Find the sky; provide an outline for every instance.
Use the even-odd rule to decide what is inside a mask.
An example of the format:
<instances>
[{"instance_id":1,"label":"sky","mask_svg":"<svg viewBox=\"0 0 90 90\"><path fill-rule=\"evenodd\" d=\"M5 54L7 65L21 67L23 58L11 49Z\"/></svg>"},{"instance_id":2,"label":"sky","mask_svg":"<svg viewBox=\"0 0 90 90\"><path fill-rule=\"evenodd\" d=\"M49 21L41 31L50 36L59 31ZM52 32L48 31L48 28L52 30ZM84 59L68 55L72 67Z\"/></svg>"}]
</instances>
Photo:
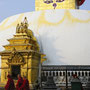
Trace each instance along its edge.
<instances>
[{"instance_id":1,"label":"sky","mask_svg":"<svg viewBox=\"0 0 90 90\"><path fill-rule=\"evenodd\" d=\"M22 13L27 12L35 11L35 0L0 0L0 22L4 20L6 18L10 16ZM90 0L86 0L86 3L85 1L84 5L81 6L80 9L85 10L90 10Z\"/></svg>"}]
</instances>

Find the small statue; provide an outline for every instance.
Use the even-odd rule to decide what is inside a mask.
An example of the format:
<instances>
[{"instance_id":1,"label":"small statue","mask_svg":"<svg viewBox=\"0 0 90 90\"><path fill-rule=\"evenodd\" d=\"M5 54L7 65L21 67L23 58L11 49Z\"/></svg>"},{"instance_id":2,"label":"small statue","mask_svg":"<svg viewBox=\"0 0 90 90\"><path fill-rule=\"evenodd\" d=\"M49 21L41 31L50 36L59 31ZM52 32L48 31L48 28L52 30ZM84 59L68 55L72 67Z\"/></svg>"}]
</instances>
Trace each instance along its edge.
<instances>
[{"instance_id":1,"label":"small statue","mask_svg":"<svg viewBox=\"0 0 90 90\"><path fill-rule=\"evenodd\" d=\"M20 29L20 33L23 33L24 31L24 23L21 22Z\"/></svg>"},{"instance_id":2,"label":"small statue","mask_svg":"<svg viewBox=\"0 0 90 90\"><path fill-rule=\"evenodd\" d=\"M16 33L19 33L20 28L19 24L17 24L16 31Z\"/></svg>"},{"instance_id":3,"label":"small statue","mask_svg":"<svg viewBox=\"0 0 90 90\"><path fill-rule=\"evenodd\" d=\"M36 40L33 35L33 32L30 30L28 28L29 24L28 26L28 21L26 17L25 17L23 22L21 22L20 26L18 23L16 29L16 33L27 33L27 35L31 38L36 41Z\"/></svg>"},{"instance_id":4,"label":"small statue","mask_svg":"<svg viewBox=\"0 0 90 90\"><path fill-rule=\"evenodd\" d=\"M26 29L28 29L28 23L24 23L25 30Z\"/></svg>"}]
</instances>

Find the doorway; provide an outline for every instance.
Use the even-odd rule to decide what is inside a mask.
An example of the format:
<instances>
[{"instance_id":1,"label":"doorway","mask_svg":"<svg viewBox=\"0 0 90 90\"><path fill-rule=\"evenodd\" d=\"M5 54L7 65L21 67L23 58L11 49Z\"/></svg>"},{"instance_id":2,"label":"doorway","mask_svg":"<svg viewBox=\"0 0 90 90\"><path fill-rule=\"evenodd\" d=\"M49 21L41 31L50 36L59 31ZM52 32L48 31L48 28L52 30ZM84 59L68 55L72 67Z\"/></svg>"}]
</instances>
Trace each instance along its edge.
<instances>
[{"instance_id":1,"label":"doorway","mask_svg":"<svg viewBox=\"0 0 90 90\"><path fill-rule=\"evenodd\" d=\"M13 79L17 80L17 78L18 80L17 75L20 74L20 65L12 65L11 68L11 74Z\"/></svg>"}]
</instances>

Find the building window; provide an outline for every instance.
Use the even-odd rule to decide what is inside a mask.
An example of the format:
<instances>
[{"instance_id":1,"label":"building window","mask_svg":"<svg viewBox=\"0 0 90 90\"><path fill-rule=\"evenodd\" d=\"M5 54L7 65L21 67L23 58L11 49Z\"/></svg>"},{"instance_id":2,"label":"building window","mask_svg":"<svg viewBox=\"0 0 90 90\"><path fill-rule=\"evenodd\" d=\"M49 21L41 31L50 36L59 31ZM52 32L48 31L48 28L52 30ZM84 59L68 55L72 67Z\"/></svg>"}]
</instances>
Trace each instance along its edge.
<instances>
[{"instance_id":1,"label":"building window","mask_svg":"<svg viewBox=\"0 0 90 90\"><path fill-rule=\"evenodd\" d=\"M46 76L48 76L48 72L46 72Z\"/></svg>"},{"instance_id":2,"label":"building window","mask_svg":"<svg viewBox=\"0 0 90 90\"><path fill-rule=\"evenodd\" d=\"M84 72L82 72L82 76L84 76Z\"/></svg>"},{"instance_id":3,"label":"building window","mask_svg":"<svg viewBox=\"0 0 90 90\"><path fill-rule=\"evenodd\" d=\"M87 76L87 72L85 72L85 76Z\"/></svg>"},{"instance_id":4,"label":"building window","mask_svg":"<svg viewBox=\"0 0 90 90\"><path fill-rule=\"evenodd\" d=\"M77 76L77 72L75 72L76 77Z\"/></svg>"},{"instance_id":5,"label":"building window","mask_svg":"<svg viewBox=\"0 0 90 90\"><path fill-rule=\"evenodd\" d=\"M70 76L70 72L68 72L68 76Z\"/></svg>"},{"instance_id":6,"label":"building window","mask_svg":"<svg viewBox=\"0 0 90 90\"><path fill-rule=\"evenodd\" d=\"M71 72L72 77L73 76L73 72Z\"/></svg>"},{"instance_id":7,"label":"building window","mask_svg":"<svg viewBox=\"0 0 90 90\"><path fill-rule=\"evenodd\" d=\"M53 76L55 76L55 72L53 72Z\"/></svg>"},{"instance_id":8,"label":"building window","mask_svg":"<svg viewBox=\"0 0 90 90\"><path fill-rule=\"evenodd\" d=\"M78 76L80 76L80 72L78 72Z\"/></svg>"},{"instance_id":9,"label":"building window","mask_svg":"<svg viewBox=\"0 0 90 90\"><path fill-rule=\"evenodd\" d=\"M62 76L62 73L60 71L60 76Z\"/></svg>"},{"instance_id":10,"label":"building window","mask_svg":"<svg viewBox=\"0 0 90 90\"><path fill-rule=\"evenodd\" d=\"M56 73L56 76L58 76L58 70Z\"/></svg>"},{"instance_id":11,"label":"building window","mask_svg":"<svg viewBox=\"0 0 90 90\"><path fill-rule=\"evenodd\" d=\"M65 72L63 72L63 76L65 76Z\"/></svg>"},{"instance_id":12,"label":"building window","mask_svg":"<svg viewBox=\"0 0 90 90\"><path fill-rule=\"evenodd\" d=\"M49 76L51 76L51 70L49 73Z\"/></svg>"}]
</instances>

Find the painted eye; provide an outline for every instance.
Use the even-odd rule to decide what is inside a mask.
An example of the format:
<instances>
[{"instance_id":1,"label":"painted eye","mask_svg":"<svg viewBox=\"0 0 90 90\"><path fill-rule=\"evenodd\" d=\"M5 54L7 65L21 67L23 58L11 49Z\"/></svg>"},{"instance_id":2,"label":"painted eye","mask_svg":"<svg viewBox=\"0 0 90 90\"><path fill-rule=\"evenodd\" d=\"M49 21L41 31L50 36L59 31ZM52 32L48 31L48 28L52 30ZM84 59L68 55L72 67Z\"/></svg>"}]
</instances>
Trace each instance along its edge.
<instances>
[{"instance_id":1,"label":"painted eye","mask_svg":"<svg viewBox=\"0 0 90 90\"><path fill-rule=\"evenodd\" d=\"M56 0L56 2L63 2L65 0Z\"/></svg>"},{"instance_id":2,"label":"painted eye","mask_svg":"<svg viewBox=\"0 0 90 90\"><path fill-rule=\"evenodd\" d=\"M48 4L53 3L53 0L43 0L44 3Z\"/></svg>"}]
</instances>

